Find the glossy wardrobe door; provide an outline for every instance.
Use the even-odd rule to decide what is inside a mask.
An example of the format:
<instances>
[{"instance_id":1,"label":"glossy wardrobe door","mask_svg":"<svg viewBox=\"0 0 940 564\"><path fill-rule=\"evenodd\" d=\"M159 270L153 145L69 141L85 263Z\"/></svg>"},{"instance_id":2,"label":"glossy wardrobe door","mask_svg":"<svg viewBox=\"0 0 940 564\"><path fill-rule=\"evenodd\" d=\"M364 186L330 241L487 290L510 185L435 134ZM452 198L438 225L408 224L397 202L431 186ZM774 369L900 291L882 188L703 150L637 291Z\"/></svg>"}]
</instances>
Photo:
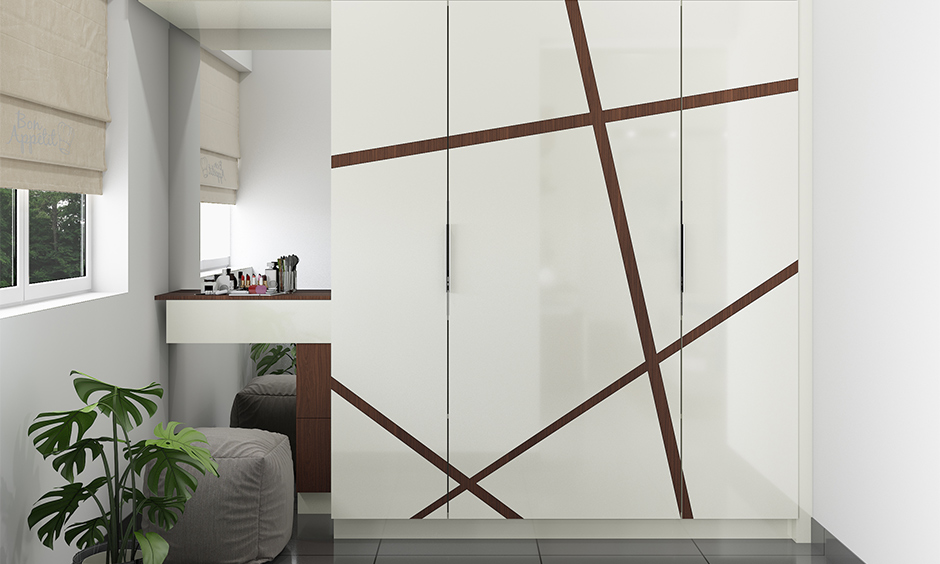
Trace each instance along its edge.
<instances>
[{"instance_id":1,"label":"glossy wardrobe door","mask_svg":"<svg viewBox=\"0 0 940 564\"><path fill-rule=\"evenodd\" d=\"M382 423L384 417L445 461L447 453L446 404L446 297L444 281L444 220L446 216L446 153L440 152L334 169L332 183L333 239L332 352L333 378L379 413L380 419L372 412L361 409L358 400L334 391L332 398L333 448L332 471L333 514L335 518L409 518L444 493L445 474Z\"/></svg>"},{"instance_id":2,"label":"glossy wardrobe door","mask_svg":"<svg viewBox=\"0 0 940 564\"><path fill-rule=\"evenodd\" d=\"M449 333L450 462L467 477L485 473L478 485L501 504L497 507L464 490L449 501L449 518L500 518L513 514L526 518L676 518L679 514L649 378L642 376L623 386L623 377L645 361L594 129L588 126L556 131L548 124L535 135L453 148L449 151L449 202L451 229L451 279ZM451 134L585 112L588 108L564 2L451 2ZM656 338L668 343L678 337L679 123L677 114L609 125L620 190L635 237L635 248ZM672 77L658 64L638 64L618 82L614 63L649 55L642 43L620 42L617 26L602 20L613 17L632 27L629 6L598 3L583 12L589 41L603 53L603 96L622 106L653 94L630 86L645 79L678 96L678 3L635 2L633 9L652 8L665 19L651 22L675 33L672 46L658 62L672 62ZM677 357L662 369L671 403L667 417L678 419L679 377ZM460 50L479 46L455 42L472 33L498 44L484 46L476 60ZM496 88L502 77L511 77L512 87ZM656 11L652 4L673 8Z\"/></svg>"},{"instance_id":3,"label":"glossy wardrobe door","mask_svg":"<svg viewBox=\"0 0 940 564\"><path fill-rule=\"evenodd\" d=\"M332 155L336 155L446 136L447 88L447 9L445 0L345 0L331 4L331 71Z\"/></svg>"},{"instance_id":4,"label":"glossy wardrobe door","mask_svg":"<svg viewBox=\"0 0 940 564\"><path fill-rule=\"evenodd\" d=\"M336 383L332 396L332 512L334 518L409 518L446 492L447 425L445 242L447 159L444 151L336 167L337 154L446 135L446 4L430 2L338 2L333 5L332 121L334 165L332 179L332 375ZM447 517L444 510L428 517Z\"/></svg>"},{"instance_id":5,"label":"glossy wardrobe door","mask_svg":"<svg viewBox=\"0 0 940 564\"><path fill-rule=\"evenodd\" d=\"M695 518L729 518L793 519L797 517L798 483L798 228L798 92L790 92L683 110L683 194L686 250L683 331L688 334L717 315L722 321L697 339L685 341L682 351L683 375L683 462ZM685 95L796 78L797 2L722 2L690 1L683 8ZM734 303L750 305L728 309Z\"/></svg>"}]
</instances>

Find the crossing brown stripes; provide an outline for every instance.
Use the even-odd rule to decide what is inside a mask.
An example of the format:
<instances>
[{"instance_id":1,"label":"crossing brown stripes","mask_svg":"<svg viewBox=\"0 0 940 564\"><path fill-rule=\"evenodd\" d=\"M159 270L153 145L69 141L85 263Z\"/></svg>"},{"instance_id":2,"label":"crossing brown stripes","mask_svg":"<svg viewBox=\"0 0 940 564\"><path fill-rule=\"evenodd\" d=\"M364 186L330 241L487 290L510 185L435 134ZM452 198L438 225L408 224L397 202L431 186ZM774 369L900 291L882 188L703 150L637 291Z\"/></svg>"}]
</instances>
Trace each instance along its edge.
<instances>
[{"instance_id":1,"label":"crossing brown stripes","mask_svg":"<svg viewBox=\"0 0 940 564\"><path fill-rule=\"evenodd\" d=\"M344 385L335 379L331 378L331 389L360 411L440 470L451 477L504 517L508 519L521 519L522 517L476 483L471 483L467 476L449 464L446 460L422 443Z\"/></svg>"},{"instance_id":2,"label":"crossing brown stripes","mask_svg":"<svg viewBox=\"0 0 940 564\"><path fill-rule=\"evenodd\" d=\"M586 37L577 0L566 0L566 5L600 158L633 307L659 422L678 507L682 518L692 519L693 515L686 485L682 471L680 454L656 351L648 310L643 291L634 248L631 238L614 161Z\"/></svg>"},{"instance_id":3,"label":"crossing brown stripes","mask_svg":"<svg viewBox=\"0 0 940 564\"><path fill-rule=\"evenodd\" d=\"M423 518L442 506L448 501L467 490L467 484L478 483L606 399L647 372L645 361L626 374L592 396L547 426L524 442L471 477L468 482L455 488L416 514L413 518ZM774 275L767 280L672 343L657 354L657 362L662 363L680 350L683 346L687 346L787 280L798 273L798 260Z\"/></svg>"},{"instance_id":4,"label":"crossing brown stripes","mask_svg":"<svg viewBox=\"0 0 940 564\"><path fill-rule=\"evenodd\" d=\"M621 107L603 111L603 121L608 122L626 120L688 109L798 91L798 79L785 80L683 97ZM450 148L455 148L588 126L593 124L591 113L585 113L490 129L450 136ZM447 136L432 139L332 155L332 168L337 168L448 149Z\"/></svg>"}]
</instances>

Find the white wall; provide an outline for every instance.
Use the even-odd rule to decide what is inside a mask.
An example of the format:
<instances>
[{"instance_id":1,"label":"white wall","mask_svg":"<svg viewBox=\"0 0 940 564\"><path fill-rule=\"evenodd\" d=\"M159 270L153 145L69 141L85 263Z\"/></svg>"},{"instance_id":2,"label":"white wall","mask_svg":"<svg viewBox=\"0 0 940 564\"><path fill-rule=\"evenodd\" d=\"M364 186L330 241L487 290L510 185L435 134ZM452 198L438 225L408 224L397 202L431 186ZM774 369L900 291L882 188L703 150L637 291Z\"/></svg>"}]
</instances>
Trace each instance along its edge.
<instances>
[{"instance_id":1,"label":"white wall","mask_svg":"<svg viewBox=\"0 0 940 564\"><path fill-rule=\"evenodd\" d=\"M232 267L253 267L257 270L281 255L295 254L299 257L298 288L330 288L330 51L254 51L251 73L242 78L240 89L240 135L241 139L240 184L232 218Z\"/></svg>"},{"instance_id":2,"label":"white wall","mask_svg":"<svg viewBox=\"0 0 940 564\"><path fill-rule=\"evenodd\" d=\"M34 502L43 493L64 482L34 450L27 436L27 427L40 411L76 408L80 403L72 388L69 370L77 369L120 385L141 386L153 381L167 385L167 347L163 343L164 308L152 296L167 291L167 23L133 0L111 0L108 7L110 64L109 90L112 121L108 128L108 162L103 199L127 200L127 247L118 242L118 252L128 253L129 276L127 293L101 299L0 320L0 563L69 562L75 551L60 540L54 552L41 545L34 531L29 530L25 520ZM153 422L165 419L166 410L161 408ZM108 221L101 215L95 220Z\"/></svg>"},{"instance_id":3,"label":"white wall","mask_svg":"<svg viewBox=\"0 0 940 564\"><path fill-rule=\"evenodd\" d=\"M868 564L937 561L936 543L940 527L940 480L940 364L937 353L940 348L940 167L940 4L934 0L822 0L814 3L814 500L814 517Z\"/></svg>"}]
</instances>

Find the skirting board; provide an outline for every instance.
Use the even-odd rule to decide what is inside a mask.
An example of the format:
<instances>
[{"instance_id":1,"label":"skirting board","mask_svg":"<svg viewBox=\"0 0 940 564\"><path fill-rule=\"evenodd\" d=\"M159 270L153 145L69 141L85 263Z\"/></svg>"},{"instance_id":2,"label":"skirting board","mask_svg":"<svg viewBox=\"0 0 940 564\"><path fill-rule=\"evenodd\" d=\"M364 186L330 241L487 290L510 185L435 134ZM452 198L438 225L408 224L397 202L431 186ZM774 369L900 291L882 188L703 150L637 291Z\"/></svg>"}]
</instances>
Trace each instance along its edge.
<instances>
[{"instance_id":1,"label":"skirting board","mask_svg":"<svg viewBox=\"0 0 940 564\"><path fill-rule=\"evenodd\" d=\"M642 538L647 539L732 538L791 539L791 520L447 520L436 519L416 520L399 520L339 519L333 521L335 539L396 539L441 538L460 539L464 538L509 539L538 538L601 538L614 539Z\"/></svg>"},{"instance_id":2,"label":"skirting board","mask_svg":"<svg viewBox=\"0 0 940 564\"><path fill-rule=\"evenodd\" d=\"M686 538L792 538L792 520L442 520L438 519L418 520L334 519L334 539L427 538ZM297 514L331 514L331 493L297 493Z\"/></svg>"},{"instance_id":3,"label":"skirting board","mask_svg":"<svg viewBox=\"0 0 940 564\"><path fill-rule=\"evenodd\" d=\"M297 514L331 514L331 493L297 493Z\"/></svg>"}]
</instances>

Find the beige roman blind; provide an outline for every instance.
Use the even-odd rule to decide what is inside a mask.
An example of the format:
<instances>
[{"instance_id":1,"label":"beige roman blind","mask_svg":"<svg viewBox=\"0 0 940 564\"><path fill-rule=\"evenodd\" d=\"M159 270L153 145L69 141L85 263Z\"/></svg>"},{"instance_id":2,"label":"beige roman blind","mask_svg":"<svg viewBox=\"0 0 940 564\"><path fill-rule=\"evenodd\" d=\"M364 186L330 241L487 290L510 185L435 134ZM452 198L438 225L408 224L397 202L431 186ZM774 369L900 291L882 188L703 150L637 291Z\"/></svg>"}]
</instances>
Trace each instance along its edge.
<instances>
[{"instance_id":1,"label":"beige roman blind","mask_svg":"<svg viewBox=\"0 0 940 564\"><path fill-rule=\"evenodd\" d=\"M239 132L239 73L203 48L201 52L200 77L200 132L201 202L235 204L238 186Z\"/></svg>"},{"instance_id":2,"label":"beige roman blind","mask_svg":"<svg viewBox=\"0 0 940 564\"><path fill-rule=\"evenodd\" d=\"M107 100L107 0L1 0L0 5L0 187L94 194L102 194L102 175L105 168L105 128L110 119Z\"/></svg>"}]
</instances>

